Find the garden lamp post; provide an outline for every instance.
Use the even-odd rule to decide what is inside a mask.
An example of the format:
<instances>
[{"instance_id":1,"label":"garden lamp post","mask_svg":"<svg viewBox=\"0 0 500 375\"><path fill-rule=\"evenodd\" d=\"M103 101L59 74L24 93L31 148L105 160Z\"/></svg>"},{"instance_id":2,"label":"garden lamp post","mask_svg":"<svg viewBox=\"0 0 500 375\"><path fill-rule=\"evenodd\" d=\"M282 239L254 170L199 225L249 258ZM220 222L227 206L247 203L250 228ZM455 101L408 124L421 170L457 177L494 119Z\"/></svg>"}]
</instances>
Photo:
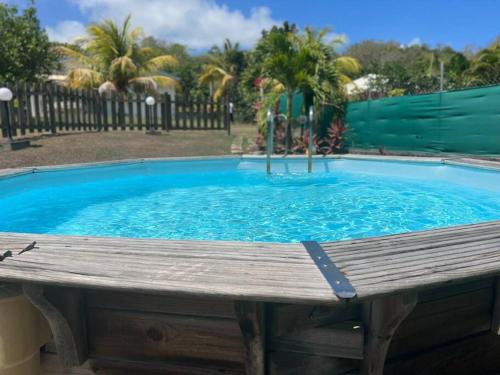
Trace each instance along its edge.
<instances>
[{"instance_id":1,"label":"garden lamp post","mask_svg":"<svg viewBox=\"0 0 500 375\"><path fill-rule=\"evenodd\" d=\"M153 121L152 116L153 118L153 106L155 105L156 101L154 97L152 96L148 96L145 101L147 106L146 108L148 112L148 129L147 134L156 134L153 130L153 126L152 125Z\"/></svg>"},{"instance_id":2,"label":"garden lamp post","mask_svg":"<svg viewBox=\"0 0 500 375\"><path fill-rule=\"evenodd\" d=\"M309 122L308 127L308 173L312 173L312 160L313 140L313 132L314 112L313 107L312 105L309 109L309 114L308 118Z\"/></svg>"},{"instance_id":3,"label":"garden lamp post","mask_svg":"<svg viewBox=\"0 0 500 375\"><path fill-rule=\"evenodd\" d=\"M8 102L12 101L13 94L10 89L6 87L2 87L0 90L0 99L2 107L1 109L2 119L7 131L7 135L9 139L9 142L13 142L13 137L11 125L10 121L9 110Z\"/></svg>"},{"instance_id":4,"label":"garden lamp post","mask_svg":"<svg viewBox=\"0 0 500 375\"><path fill-rule=\"evenodd\" d=\"M8 103L13 99L13 93L9 88L5 87L0 87L0 115L2 119L2 122L5 126L7 132L8 142L4 145L12 151L22 149L30 146L30 141L25 139L21 140L13 140L13 131L12 126L10 120L9 111L9 107Z\"/></svg>"}]
</instances>

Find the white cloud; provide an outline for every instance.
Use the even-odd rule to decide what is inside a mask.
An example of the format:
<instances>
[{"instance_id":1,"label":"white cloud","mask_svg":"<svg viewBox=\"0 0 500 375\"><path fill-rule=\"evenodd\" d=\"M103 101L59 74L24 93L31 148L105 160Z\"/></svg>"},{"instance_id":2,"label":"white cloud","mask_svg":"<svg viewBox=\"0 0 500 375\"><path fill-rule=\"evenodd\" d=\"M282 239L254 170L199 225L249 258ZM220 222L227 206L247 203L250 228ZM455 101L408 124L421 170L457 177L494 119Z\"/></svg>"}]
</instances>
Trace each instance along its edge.
<instances>
[{"instance_id":1,"label":"white cloud","mask_svg":"<svg viewBox=\"0 0 500 375\"><path fill-rule=\"evenodd\" d=\"M420 38L419 37L415 37L407 44L409 47L414 46L418 46L422 45L422 42Z\"/></svg>"},{"instance_id":2,"label":"white cloud","mask_svg":"<svg viewBox=\"0 0 500 375\"><path fill-rule=\"evenodd\" d=\"M46 27L47 32L49 36L50 40L54 41L67 43L72 41L77 38L85 35L85 27L81 22L70 20L59 22L55 27Z\"/></svg>"},{"instance_id":3,"label":"white cloud","mask_svg":"<svg viewBox=\"0 0 500 375\"><path fill-rule=\"evenodd\" d=\"M231 9L212 0L71 0L93 21L98 21L109 18L121 23L127 15L131 14L133 24L142 27L147 35L151 35L168 41L185 44L194 49L203 49L208 48L215 44L221 45L225 37L239 43L244 47L250 47L258 40L263 29L267 29L278 23L271 15L270 9L266 7L253 8L248 16L237 10Z\"/></svg>"},{"instance_id":4,"label":"white cloud","mask_svg":"<svg viewBox=\"0 0 500 375\"><path fill-rule=\"evenodd\" d=\"M420 46L423 44L420 38L418 37L414 37L409 43L405 44L404 43L400 44L400 48L404 49L409 47L416 46Z\"/></svg>"},{"instance_id":5,"label":"white cloud","mask_svg":"<svg viewBox=\"0 0 500 375\"><path fill-rule=\"evenodd\" d=\"M418 36L416 36L416 37L409 41L407 45L406 45L407 47L420 46L422 45L422 42Z\"/></svg>"}]
</instances>

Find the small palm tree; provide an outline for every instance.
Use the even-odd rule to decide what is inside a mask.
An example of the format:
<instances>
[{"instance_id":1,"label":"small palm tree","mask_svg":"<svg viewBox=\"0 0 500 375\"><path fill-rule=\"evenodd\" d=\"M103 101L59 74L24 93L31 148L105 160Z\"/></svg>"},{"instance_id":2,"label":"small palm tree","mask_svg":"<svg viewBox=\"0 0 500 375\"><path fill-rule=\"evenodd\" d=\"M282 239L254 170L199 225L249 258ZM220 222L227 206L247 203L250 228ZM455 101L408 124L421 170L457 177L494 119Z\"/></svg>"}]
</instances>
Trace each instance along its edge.
<instances>
[{"instance_id":1,"label":"small palm tree","mask_svg":"<svg viewBox=\"0 0 500 375\"><path fill-rule=\"evenodd\" d=\"M216 46L212 48L208 56L208 62L204 67L199 79L200 84L205 85L210 85L212 89L215 87L214 97L217 99L228 94L231 90L237 77L241 73L244 63L244 54L240 49L239 43L233 44L229 39L225 39L223 50Z\"/></svg>"},{"instance_id":2,"label":"small palm tree","mask_svg":"<svg viewBox=\"0 0 500 375\"><path fill-rule=\"evenodd\" d=\"M292 101L294 92L300 91L304 93L306 105L312 105L314 97L317 103L332 102L343 93L343 84L350 81L349 76L359 71L360 67L358 61L349 57L339 57L335 52L335 48L344 41L340 38L334 38L330 43L324 40L331 30L325 29L318 31L306 27L304 34L299 34L296 28L286 22L281 28L274 28L268 33L264 35L260 48L260 53L264 56L262 64L262 74L272 82L274 88L281 87L287 94L287 113L288 119L286 141L286 152L290 151L292 142L292 118L293 114ZM271 97L275 96L276 88L270 92ZM282 86L276 86L276 81Z\"/></svg>"},{"instance_id":3,"label":"small palm tree","mask_svg":"<svg viewBox=\"0 0 500 375\"><path fill-rule=\"evenodd\" d=\"M467 84L471 86L476 85L495 84L500 82L500 44L495 44L488 48L482 50L472 62L469 69L464 73Z\"/></svg>"},{"instance_id":4,"label":"small palm tree","mask_svg":"<svg viewBox=\"0 0 500 375\"><path fill-rule=\"evenodd\" d=\"M306 28L303 34L297 37L297 42L308 56L305 70L308 72L306 80L301 84L301 88L306 98L306 104L312 105L312 99L315 98L318 104L333 101L336 96L343 96L344 85L352 81L351 77L359 73L361 66L357 60L348 56L338 56L335 50L345 42L344 38L340 36L332 38L330 41L326 41L326 37L330 34L331 30L327 28L317 31L311 28ZM308 104L308 96L311 102Z\"/></svg>"},{"instance_id":5,"label":"small palm tree","mask_svg":"<svg viewBox=\"0 0 500 375\"><path fill-rule=\"evenodd\" d=\"M139 41L143 31L139 27L130 31L130 16L125 19L123 26L119 27L112 21L108 20L98 24L92 24L87 29L88 37L79 39L75 48L63 46L58 48L61 53L77 61L79 65L69 72L66 83L71 88L100 88L99 92L114 91L124 95L131 89L138 91L145 91L151 93L156 93L158 86L170 86L177 85L177 81L168 76L160 74L162 70L178 63L176 58L170 55L155 55L150 48L140 48Z\"/></svg>"}]
</instances>

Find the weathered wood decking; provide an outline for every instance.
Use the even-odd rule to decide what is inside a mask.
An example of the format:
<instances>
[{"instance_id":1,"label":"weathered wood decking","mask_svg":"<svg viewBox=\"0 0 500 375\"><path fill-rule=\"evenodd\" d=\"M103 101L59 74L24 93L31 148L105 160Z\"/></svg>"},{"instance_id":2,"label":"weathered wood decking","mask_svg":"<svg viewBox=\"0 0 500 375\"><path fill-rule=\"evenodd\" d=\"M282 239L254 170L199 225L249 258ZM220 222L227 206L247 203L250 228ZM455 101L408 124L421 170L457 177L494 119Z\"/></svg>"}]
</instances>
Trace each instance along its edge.
<instances>
[{"instance_id":1,"label":"weathered wood decking","mask_svg":"<svg viewBox=\"0 0 500 375\"><path fill-rule=\"evenodd\" d=\"M304 248L302 244L251 243L206 241L180 241L141 239L59 236L31 234L0 233L0 250L17 252L33 241L37 242L38 248L0 262L0 281L29 282L42 284L171 295L184 295L254 301L300 303L335 304L340 302ZM321 244L332 260L347 277L355 288L360 300L411 290L418 290L446 283L458 282L468 278L486 277L500 272L500 221L435 230L349 241L344 241Z\"/></svg>"}]
</instances>

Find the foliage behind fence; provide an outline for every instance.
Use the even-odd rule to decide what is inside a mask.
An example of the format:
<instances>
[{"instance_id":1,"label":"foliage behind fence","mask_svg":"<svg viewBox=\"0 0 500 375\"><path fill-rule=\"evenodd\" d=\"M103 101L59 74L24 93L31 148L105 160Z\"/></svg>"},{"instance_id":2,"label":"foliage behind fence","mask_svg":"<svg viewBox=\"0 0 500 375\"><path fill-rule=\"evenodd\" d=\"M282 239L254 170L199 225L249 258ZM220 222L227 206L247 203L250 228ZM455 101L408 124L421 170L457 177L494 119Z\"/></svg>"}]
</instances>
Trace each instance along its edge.
<instances>
[{"instance_id":1,"label":"foliage behind fence","mask_svg":"<svg viewBox=\"0 0 500 375\"><path fill-rule=\"evenodd\" d=\"M14 92L14 98L8 105L9 118L12 130L14 136L23 136L30 133L36 133L68 131L96 131L146 129L167 131L172 130L226 130L230 132L229 112L227 100L215 101L209 98L177 98L172 100L167 93L160 95L156 98L156 104L149 109L145 102L146 95L140 94L130 94L125 98L110 92L102 98L95 90L77 90L50 84L42 85L32 85L21 83L14 85L7 85ZM0 125L2 136L7 137L6 113L2 113L0 117Z\"/></svg>"}]
</instances>

